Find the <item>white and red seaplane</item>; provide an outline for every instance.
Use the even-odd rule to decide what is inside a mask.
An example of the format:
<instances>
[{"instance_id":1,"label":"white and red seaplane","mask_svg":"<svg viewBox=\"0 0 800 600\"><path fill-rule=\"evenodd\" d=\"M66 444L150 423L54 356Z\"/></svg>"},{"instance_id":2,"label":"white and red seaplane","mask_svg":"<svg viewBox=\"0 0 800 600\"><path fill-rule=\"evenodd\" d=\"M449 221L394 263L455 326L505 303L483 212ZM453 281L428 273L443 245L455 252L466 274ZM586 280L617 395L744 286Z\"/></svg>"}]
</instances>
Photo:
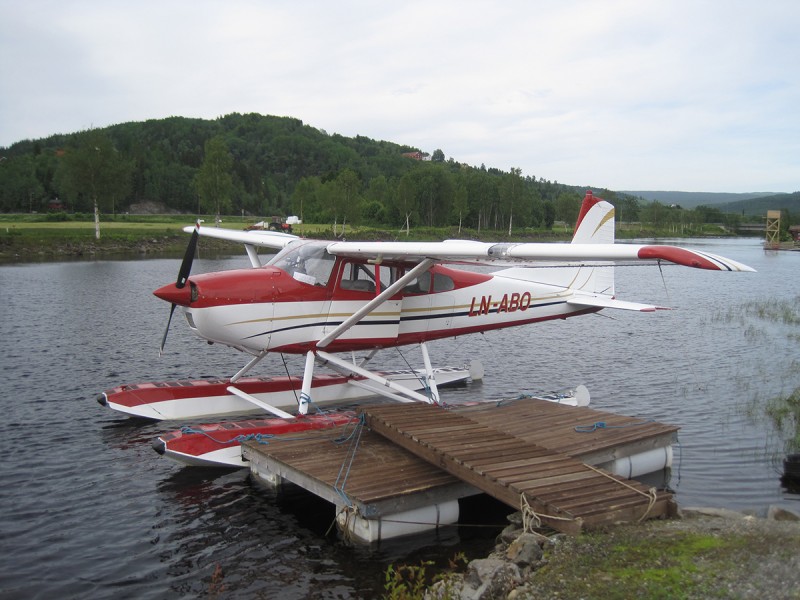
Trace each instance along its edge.
<instances>
[{"instance_id":1,"label":"white and red seaplane","mask_svg":"<svg viewBox=\"0 0 800 600\"><path fill-rule=\"evenodd\" d=\"M352 413L309 413L310 407L357 396L380 394L397 401L439 403L439 385L469 376L463 369L435 370L431 365L426 344L432 340L593 313L606 308L651 312L661 307L616 299L613 265L626 261L665 261L690 267L721 271L753 271L750 267L723 257L673 246L614 244L614 206L588 192L585 196L571 243L492 243L458 240L435 242L384 242L316 241L278 232L238 231L198 226L184 230L193 233L176 282L157 289L153 294L171 304L170 321L176 306L181 306L191 331L209 342L223 344L252 355L252 359L230 379L125 385L104 392L100 403L128 414L155 419L195 418L240 413L272 413L272 418L204 426L159 437L157 449L185 463L243 465L237 446L242 437L331 426L352 419ZM199 235L243 243L253 268L189 276ZM414 344L421 348L424 370L383 374L368 369L367 361L380 349ZM302 377L258 378L243 376L269 353L292 353L306 356ZM505 267L489 274L446 265L501 265ZM279 251L263 266L257 250L260 246ZM360 363L339 353L370 352ZM314 375L317 366L331 368L337 375Z\"/></svg>"}]
</instances>

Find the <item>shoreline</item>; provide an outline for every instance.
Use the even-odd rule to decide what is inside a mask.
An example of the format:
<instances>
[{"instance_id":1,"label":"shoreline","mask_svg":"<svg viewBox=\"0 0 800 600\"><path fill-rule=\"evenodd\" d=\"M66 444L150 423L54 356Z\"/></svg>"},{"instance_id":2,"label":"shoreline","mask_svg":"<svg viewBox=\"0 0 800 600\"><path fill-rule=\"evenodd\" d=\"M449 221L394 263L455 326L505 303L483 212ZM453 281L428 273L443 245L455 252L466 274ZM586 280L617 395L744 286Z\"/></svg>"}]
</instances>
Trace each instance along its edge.
<instances>
[{"instance_id":1,"label":"shoreline","mask_svg":"<svg viewBox=\"0 0 800 600\"><path fill-rule=\"evenodd\" d=\"M698 598L757 598L800 599L800 512L771 506L765 517L724 509L686 507L678 510L677 517L586 532L574 537L523 531L520 512L509 515L510 525L499 535L495 549L488 557L471 561L463 573L445 575L425 591L424 598L458 598L473 599L506 598L510 600L562 598Z\"/></svg>"}]
</instances>

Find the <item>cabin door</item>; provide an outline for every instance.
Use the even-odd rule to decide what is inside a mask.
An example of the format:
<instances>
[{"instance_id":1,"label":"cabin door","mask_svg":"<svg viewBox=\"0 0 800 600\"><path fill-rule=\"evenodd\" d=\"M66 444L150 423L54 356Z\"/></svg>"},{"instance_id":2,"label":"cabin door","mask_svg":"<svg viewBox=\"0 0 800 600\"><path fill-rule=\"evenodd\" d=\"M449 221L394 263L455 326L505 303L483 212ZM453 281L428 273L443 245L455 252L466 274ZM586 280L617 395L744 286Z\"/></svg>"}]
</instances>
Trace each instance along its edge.
<instances>
[{"instance_id":1,"label":"cabin door","mask_svg":"<svg viewBox=\"0 0 800 600\"><path fill-rule=\"evenodd\" d=\"M369 264L357 261L344 261L335 287L328 319L329 329L333 328L377 296L397 279L397 270L393 267ZM340 339L363 343L364 347L373 347L393 344L397 339L399 332L401 305L401 296L398 292L396 296L384 302L343 335Z\"/></svg>"}]
</instances>

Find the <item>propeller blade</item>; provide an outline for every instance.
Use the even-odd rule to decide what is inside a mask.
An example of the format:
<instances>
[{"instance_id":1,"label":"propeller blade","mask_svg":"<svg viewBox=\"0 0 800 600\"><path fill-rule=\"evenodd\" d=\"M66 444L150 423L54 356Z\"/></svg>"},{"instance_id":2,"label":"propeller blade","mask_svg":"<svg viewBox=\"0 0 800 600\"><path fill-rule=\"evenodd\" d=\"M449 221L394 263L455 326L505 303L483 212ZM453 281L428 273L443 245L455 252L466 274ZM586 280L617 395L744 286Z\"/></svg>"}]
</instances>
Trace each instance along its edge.
<instances>
[{"instance_id":1,"label":"propeller blade","mask_svg":"<svg viewBox=\"0 0 800 600\"><path fill-rule=\"evenodd\" d=\"M176 306L173 302L171 305L168 321L162 340L159 352L159 357L162 356L168 334L174 312Z\"/></svg>"},{"instance_id":2,"label":"propeller blade","mask_svg":"<svg viewBox=\"0 0 800 600\"><path fill-rule=\"evenodd\" d=\"M175 286L176 288L180 289L184 288L189 277L196 250L199 237L199 232L200 222L197 221L184 255L179 271L178 277ZM171 306L168 321L162 340L159 352L160 357L163 352L174 312L177 305L173 302Z\"/></svg>"},{"instance_id":3,"label":"propeller blade","mask_svg":"<svg viewBox=\"0 0 800 600\"><path fill-rule=\"evenodd\" d=\"M199 224L198 222L192 234L181 265L176 283L176 287L180 289L184 287L189 276L194 258L199 236Z\"/></svg>"}]
</instances>

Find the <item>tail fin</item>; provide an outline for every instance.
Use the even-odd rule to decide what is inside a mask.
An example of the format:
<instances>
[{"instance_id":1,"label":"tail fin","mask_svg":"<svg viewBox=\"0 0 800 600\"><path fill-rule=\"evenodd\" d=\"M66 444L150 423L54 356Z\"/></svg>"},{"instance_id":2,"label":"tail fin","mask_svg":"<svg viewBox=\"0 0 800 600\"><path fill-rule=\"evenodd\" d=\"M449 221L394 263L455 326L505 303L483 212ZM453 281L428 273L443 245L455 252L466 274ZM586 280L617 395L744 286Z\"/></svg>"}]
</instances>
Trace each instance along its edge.
<instances>
[{"instance_id":1,"label":"tail fin","mask_svg":"<svg viewBox=\"0 0 800 600\"><path fill-rule=\"evenodd\" d=\"M596 243L613 244L615 239L615 211L614 206L598 197L593 195L592 190L587 190L577 221L572 243Z\"/></svg>"},{"instance_id":2,"label":"tail fin","mask_svg":"<svg viewBox=\"0 0 800 600\"><path fill-rule=\"evenodd\" d=\"M589 296L600 295L609 299L614 297L614 272L613 263L577 261L571 264L541 265L549 268L514 267L501 272L505 276L571 290ZM571 244L614 244L614 206L587 191L580 212Z\"/></svg>"},{"instance_id":3,"label":"tail fin","mask_svg":"<svg viewBox=\"0 0 800 600\"><path fill-rule=\"evenodd\" d=\"M593 195L592 190L587 190L581 207L572 241L573 244L613 244L615 240L615 211L614 206L598 197ZM614 286L614 268L612 263L591 263L576 270L573 288L590 294L600 294L604 296L613 297L615 293Z\"/></svg>"}]
</instances>

